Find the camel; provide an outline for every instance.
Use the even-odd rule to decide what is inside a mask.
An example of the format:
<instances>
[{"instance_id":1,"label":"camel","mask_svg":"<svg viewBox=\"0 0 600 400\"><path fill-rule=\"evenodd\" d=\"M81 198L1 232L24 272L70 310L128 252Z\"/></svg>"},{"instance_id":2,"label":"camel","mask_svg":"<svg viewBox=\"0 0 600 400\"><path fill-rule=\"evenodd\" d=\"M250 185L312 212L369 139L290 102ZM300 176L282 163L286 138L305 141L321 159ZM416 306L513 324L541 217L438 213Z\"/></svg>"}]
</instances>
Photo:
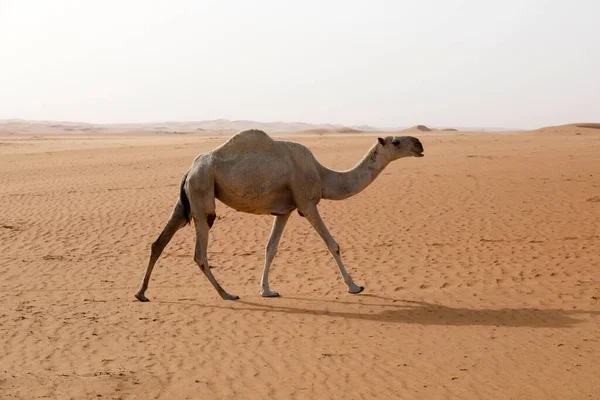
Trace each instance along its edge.
<instances>
[{"instance_id":1,"label":"camel","mask_svg":"<svg viewBox=\"0 0 600 400\"><path fill-rule=\"evenodd\" d=\"M262 131L253 129L239 132L214 150L198 155L181 180L179 198L165 227L157 239L151 246L151 254L144 278L135 297L142 302L149 301L145 294L155 264L166 246L177 231L193 220L196 234L194 261L223 300L235 300L239 297L224 290L212 274L207 257L209 232L216 219L215 198L237 211L254 214L270 214L275 216L269 239L266 247L264 268L260 284L262 297L278 297L279 293L270 289L268 277L270 267L276 254L282 234L292 212L296 209L301 217L306 218L322 239L335 260L349 293L358 295L365 287L356 285L342 262L339 246L330 233L319 214L317 207L321 199L342 200L361 192L375 179L390 162L400 158L423 156L423 146L418 139L411 136L378 138L376 142L354 168L344 171L335 171L327 168L319 163L308 148L296 142L275 140Z\"/></svg>"}]
</instances>

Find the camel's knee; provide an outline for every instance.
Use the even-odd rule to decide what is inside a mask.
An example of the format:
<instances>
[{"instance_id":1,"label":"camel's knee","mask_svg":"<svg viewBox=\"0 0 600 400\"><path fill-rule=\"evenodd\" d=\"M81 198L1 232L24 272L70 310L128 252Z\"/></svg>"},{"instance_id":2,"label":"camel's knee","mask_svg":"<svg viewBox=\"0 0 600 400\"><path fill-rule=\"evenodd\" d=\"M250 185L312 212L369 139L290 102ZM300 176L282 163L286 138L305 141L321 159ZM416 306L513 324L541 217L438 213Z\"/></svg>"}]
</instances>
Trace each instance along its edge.
<instances>
[{"instance_id":1,"label":"camel's knee","mask_svg":"<svg viewBox=\"0 0 600 400\"><path fill-rule=\"evenodd\" d=\"M274 242L269 242L266 247L266 258L270 261L272 261L278 251L278 243Z\"/></svg>"},{"instance_id":2,"label":"camel's knee","mask_svg":"<svg viewBox=\"0 0 600 400\"><path fill-rule=\"evenodd\" d=\"M331 241L327 243L328 250L333 254L338 255L340 255L340 248L337 242L333 241Z\"/></svg>"},{"instance_id":3,"label":"camel's knee","mask_svg":"<svg viewBox=\"0 0 600 400\"><path fill-rule=\"evenodd\" d=\"M272 262L275 257L275 256L277 252L276 251L274 252L267 252L266 254L266 258L268 262Z\"/></svg>"},{"instance_id":4,"label":"camel's knee","mask_svg":"<svg viewBox=\"0 0 600 400\"><path fill-rule=\"evenodd\" d=\"M198 257L194 257L194 260L201 270L204 271L205 267L205 265L202 259Z\"/></svg>"},{"instance_id":5,"label":"camel's knee","mask_svg":"<svg viewBox=\"0 0 600 400\"><path fill-rule=\"evenodd\" d=\"M207 269L208 264L207 259L197 254L194 255L194 260L201 270L204 271L206 267Z\"/></svg>"}]
</instances>

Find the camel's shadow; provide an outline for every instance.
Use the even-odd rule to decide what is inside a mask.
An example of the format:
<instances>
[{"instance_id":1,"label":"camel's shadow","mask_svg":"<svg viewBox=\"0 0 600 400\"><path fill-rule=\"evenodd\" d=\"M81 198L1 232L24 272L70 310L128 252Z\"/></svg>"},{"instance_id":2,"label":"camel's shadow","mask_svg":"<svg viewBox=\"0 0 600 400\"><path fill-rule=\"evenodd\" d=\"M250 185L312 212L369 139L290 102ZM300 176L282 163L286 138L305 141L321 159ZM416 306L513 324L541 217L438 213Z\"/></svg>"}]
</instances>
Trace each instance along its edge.
<instances>
[{"instance_id":1,"label":"camel's shadow","mask_svg":"<svg viewBox=\"0 0 600 400\"><path fill-rule=\"evenodd\" d=\"M360 297L364 297L383 300L383 302L371 303L343 301L328 299L314 299L294 297L282 297L278 299L266 299L260 302L254 302L242 300L236 301L235 305L228 306L224 305L207 306L196 303L181 302L181 304L232 310L324 316L328 317L354 319L369 321L426 325L459 326L494 326L517 327L546 328L562 328L571 326L586 321L573 316L600 315L600 311L524 308L477 309L451 307L419 301L392 299L374 295L364 294ZM360 310L356 312L343 311L324 308L295 306L290 306L288 300L293 300L296 305L305 302L312 302L346 304L359 306ZM380 311L381 307L386 310Z\"/></svg>"}]
</instances>

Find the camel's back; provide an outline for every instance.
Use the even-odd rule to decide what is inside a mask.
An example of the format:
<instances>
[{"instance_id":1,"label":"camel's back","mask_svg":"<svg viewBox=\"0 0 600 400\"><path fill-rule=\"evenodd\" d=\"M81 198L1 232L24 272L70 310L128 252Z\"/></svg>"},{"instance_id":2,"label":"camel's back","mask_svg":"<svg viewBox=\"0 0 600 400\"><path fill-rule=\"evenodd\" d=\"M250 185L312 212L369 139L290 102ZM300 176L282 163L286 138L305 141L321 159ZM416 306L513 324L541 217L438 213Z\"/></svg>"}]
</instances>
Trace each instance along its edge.
<instances>
[{"instance_id":1,"label":"camel's back","mask_svg":"<svg viewBox=\"0 0 600 400\"><path fill-rule=\"evenodd\" d=\"M227 163L231 167L237 164L259 166L259 168L275 168L281 171L291 168L300 171L307 169L312 171L316 163L311 151L302 144L294 142L278 140L273 139L263 131L253 129L239 132L232 137L220 146L214 149L211 153L214 160Z\"/></svg>"},{"instance_id":2,"label":"camel's back","mask_svg":"<svg viewBox=\"0 0 600 400\"><path fill-rule=\"evenodd\" d=\"M233 157L248 151L263 151L268 152L272 151L275 141L263 131L254 129L242 131L234 135L228 140L220 146L213 150L213 154L226 158Z\"/></svg>"}]
</instances>

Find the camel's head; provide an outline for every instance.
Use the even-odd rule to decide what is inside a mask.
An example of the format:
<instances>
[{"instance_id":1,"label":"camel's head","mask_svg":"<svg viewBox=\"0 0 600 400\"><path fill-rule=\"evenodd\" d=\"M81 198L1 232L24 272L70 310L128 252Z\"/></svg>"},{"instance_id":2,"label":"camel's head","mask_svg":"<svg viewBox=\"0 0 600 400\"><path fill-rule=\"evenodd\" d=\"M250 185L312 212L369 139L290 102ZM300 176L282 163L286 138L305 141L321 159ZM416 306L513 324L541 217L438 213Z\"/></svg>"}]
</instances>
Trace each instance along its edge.
<instances>
[{"instance_id":1,"label":"camel's head","mask_svg":"<svg viewBox=\"0 0 600 400\"><path fill-rule=\"evenodd\" d=\"M423 153L424 149L422 144L417 138L409 136L395 137L389 136L385 138L378 138L378 142L388 156L393 160L405 157L424 157Z\"/></svg>"}]
</instances>

